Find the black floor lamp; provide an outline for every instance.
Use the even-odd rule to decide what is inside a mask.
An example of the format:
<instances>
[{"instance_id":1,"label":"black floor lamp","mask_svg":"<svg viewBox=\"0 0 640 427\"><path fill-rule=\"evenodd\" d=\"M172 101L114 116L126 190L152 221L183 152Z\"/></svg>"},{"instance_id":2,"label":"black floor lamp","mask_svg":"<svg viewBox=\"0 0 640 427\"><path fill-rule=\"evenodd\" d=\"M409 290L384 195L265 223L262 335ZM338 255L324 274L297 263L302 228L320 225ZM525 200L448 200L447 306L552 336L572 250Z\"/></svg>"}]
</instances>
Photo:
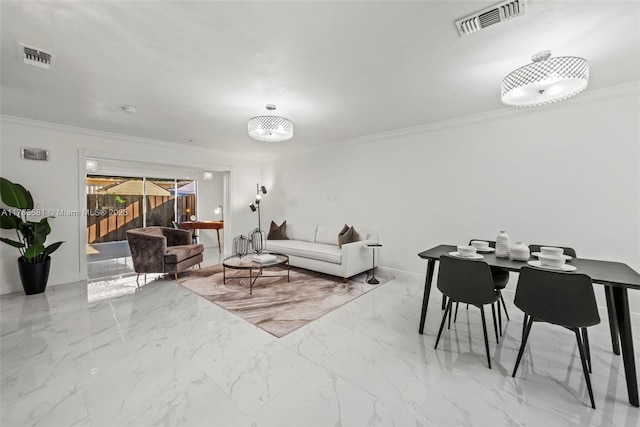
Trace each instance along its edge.
<instances>
[{"instance_id":1,"label":"black floor lamp","mask_svg":"<svg viewBox=\"0 0 640 427\"><path fill-rule=\"evenodd\" d=\"M252 247L254 252L259 253L263 251L264 233L261 228L260 202L263 194L267 194L266 186L260 186L257 182L256 187L256 194L255 201L249 205L250 209L254 212L258 211L258 228L253 230L249 234L249 241Z\"/></svg>"}]
</instances>

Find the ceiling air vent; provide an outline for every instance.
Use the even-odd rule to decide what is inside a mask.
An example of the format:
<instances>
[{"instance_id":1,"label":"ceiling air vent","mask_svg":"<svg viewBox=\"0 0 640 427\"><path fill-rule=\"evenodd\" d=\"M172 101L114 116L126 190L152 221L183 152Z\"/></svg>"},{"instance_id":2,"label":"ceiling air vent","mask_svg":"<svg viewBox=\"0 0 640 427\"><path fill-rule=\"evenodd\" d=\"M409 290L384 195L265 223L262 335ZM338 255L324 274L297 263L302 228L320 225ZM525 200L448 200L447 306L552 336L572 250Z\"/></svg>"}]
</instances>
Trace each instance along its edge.
<instances>
[{"instance_id":1,"label":"ceiling air vent","mask_svg":"<svg viewBox=\"0 0 640 427\"><path fill-rule=\"evenodd\" d=\"M524 14L526 10L526 0L511 0L497 4L456 21L456 26L460 35L469 35L487 27L520 15Z\"/></svg>"},{"instance_id":2,"label":"ceiling air vent","mask_svg":"<svg viewBox=\"0 0 640 427\"><path fill-rule=\"evenodd\" d=\"M49 158L49 152L48 150L33 148L26 148L22 147L21 150L21 156L23 159L47 161Z\"/></svg>"},{"instance_id":3,"label":"ceiling air vent","mask_svg":"<svg viewBox=\"0 0 640 427\"><path fill-rule=\"evenodd\" d=\"M35 66L46 69L50 69L52 63L55 58L52 54L42 51L36 48L29 47L21 44L21 51L23 62L26 64Z\"/></svg>"}]
</instances>

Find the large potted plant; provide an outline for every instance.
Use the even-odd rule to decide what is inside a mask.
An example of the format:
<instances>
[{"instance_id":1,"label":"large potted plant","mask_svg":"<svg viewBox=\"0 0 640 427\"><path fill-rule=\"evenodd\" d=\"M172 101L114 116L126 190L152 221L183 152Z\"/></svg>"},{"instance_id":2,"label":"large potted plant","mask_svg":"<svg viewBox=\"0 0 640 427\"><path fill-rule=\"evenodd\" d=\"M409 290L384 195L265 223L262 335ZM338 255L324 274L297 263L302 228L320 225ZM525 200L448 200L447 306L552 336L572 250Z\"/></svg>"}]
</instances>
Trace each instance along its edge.
<instances>
[{"instance_id":1,"label":"large potted plant","mask_svg":"<svg viewBox=\"0 0 640 427\"><path fill-rule=\"evenodd\" d=\"M49 217L45 217L37 221L30 221L29 218L39 213L35 210L32 196L22 185L14 183L0 176L0 192L2 201L8 208L3 208L0 214L0 229L15 229L17 237L17 241L7 238L0 238L1 241L19 250L18 266L22 284L25 294L30 295L45 292L50 268L50 254L57 250L63 242L57 242L45 247L46 238L52 232L49 223Z\"/></svg>"}]
</instances>

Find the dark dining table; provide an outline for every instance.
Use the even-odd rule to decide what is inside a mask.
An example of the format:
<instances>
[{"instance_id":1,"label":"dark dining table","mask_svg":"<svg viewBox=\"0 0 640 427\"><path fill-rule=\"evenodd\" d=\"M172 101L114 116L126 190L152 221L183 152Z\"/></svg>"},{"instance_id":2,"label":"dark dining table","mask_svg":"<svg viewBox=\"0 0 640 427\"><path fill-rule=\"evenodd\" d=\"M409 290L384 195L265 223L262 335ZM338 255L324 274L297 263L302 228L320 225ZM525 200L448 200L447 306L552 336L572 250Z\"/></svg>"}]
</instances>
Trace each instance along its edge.
<instances>
[{"instance_id":1,"label":"dark dining table","mask_svg":"<svg viewBox=\"0 0 640 427\"><path fill-rule=\"evenodd\" d=\"M622 354L629 400L633 406L640 407L633 341L628 294L627 289L633 289L640 290L640 274L624 263L609 261L579 258L574 258L569 263L576 267L575 273L580 273L588 275L594 283L604 285L613 350L614 354ZM428 261L419 329L419 333L423 335L427 309L436 263L442 255L446 255L457 250L457 246L442 244L419 253L418 256ZM518 261L496 257L495 253L481 253L485 257L481 260L492 266L500 267L513 272L519 272L522 267L528 265L527 262Z\"/></svg>"}]
</instances>

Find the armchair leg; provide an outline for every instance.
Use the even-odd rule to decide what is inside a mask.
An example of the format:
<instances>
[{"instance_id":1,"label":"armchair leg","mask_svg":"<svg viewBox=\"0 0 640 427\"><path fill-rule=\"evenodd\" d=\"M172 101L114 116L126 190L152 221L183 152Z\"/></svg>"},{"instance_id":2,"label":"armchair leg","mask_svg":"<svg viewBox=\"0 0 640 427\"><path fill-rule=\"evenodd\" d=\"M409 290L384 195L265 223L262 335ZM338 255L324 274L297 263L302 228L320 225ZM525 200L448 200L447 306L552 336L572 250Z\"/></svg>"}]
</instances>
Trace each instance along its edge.
<instances>
[{"instance_id":1,"label":"armchair leg","mask_svg":"<svg viewBox=\"0 0 640 427\"><path fill-rule=\"evenodd\" d=\"M144 283L146 286L147 282L147 273L144 273ZM136 281L138 285L138 287L140 286L139 283L138 279L139 279L140 274L141 274L143 273L138 273L136 279Z\"/></svg>"},{"instance_id":2,"label":"armchair leg","mask_svg":"<svg viewBox=\"0 0 640 427\"><path fill-rule=\"evenodd\" d=\"M178 272L174 273L174 280L177 281L178 279L178 273L176 273Z\"/></svg>"},{"instance_id":3,"label":"armchair leg","mask_svg":"<svg viewBox=\"0 0 640 427\"><path fill-rule=\"evenodd\" d=\"M198 268L201 269L201 265L202 264L198 263Z\"/></svg>"}]
</instances>

